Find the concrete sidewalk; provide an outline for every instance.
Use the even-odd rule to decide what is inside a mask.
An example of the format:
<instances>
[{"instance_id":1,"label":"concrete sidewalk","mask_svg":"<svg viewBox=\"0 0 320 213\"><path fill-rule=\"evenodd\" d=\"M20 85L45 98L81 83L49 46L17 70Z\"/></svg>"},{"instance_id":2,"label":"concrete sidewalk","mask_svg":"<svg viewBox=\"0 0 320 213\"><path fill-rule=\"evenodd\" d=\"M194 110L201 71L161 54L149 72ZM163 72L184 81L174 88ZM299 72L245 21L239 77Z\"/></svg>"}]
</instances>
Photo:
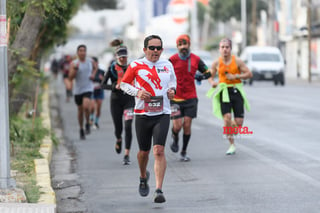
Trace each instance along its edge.
<instances>
[{"instance_id":1,"label":"concrete sidewalk","mask_svg":"<svg viewBox=\"0 0 320 213\"><path fill-rule=\"evenodd\" d=\"M0 212L3 213L55 213L55 204L39 204L21 203L0 203Z\"/></svg>"}]
</instances>

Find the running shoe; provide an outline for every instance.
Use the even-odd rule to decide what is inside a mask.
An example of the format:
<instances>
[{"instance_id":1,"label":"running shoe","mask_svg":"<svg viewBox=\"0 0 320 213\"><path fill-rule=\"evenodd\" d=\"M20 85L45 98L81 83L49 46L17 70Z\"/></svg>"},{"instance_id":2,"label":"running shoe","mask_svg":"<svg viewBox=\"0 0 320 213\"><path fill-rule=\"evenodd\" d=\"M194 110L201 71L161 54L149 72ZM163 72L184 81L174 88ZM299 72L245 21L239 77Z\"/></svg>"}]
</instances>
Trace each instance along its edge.
<instances>
[{"instance_id":1,"label":"running shoe","mask_svg":"<svg viewBox=\"0 0 320 213\"><path fill-rule=\"evenodd\" d=\"M80 129L80 138L81 140L85 140L86 138L85 137L85 133L83 129Z\"/></svg>"},{"instance_id":2,"label":"running shoe","mask_svg":"<svg viewBox=\"0 0 320 213\"><path fill-rule=\"evenodd\" d=\"M99 125L100 124L96 123L94 125L96 129L99 129Z\"/></svg>"},{"instance_id":3,"label":"running shoe","mask_svg":"<svg viewBox=\"0 0 320 213\"><path fill-rule=\"evenodd\" d=\"M162 203L166 201L162 191L161 189L156 189L154 195L154 202L157 203Z\"/></svg>"},{"instance_id":4,"label":"running shoe","mask_svg":"<svg viewBox=\"0 0 320 213\"><path fill-rule=\"evenodd\" d=\"M178 152L179 148L178 140L180 139L176 138L175 138L173 134L172 134L171 138L172 136L172 141L170 147L173 153L174 151L174 153Z\"/></svg>"},{"instance_id":5,"label":"running shoe","mask_svg":"<svg viewBox=\"0 0 320 213\"><path fill-rule=\"evenodd\" d=\"M234 144L231 144L229 148L226 153L226 155L231 155L235 154L236 150L236 146L235 148Z\"/></svg>"},{"instance_id":6,"label":"running shoe","mask_svg":"<svg viewBox=\"0 0 320 213\"><path fill-rule=\"evenodd\" d=\"M150 190L149 187L148 182L150 175L149 171L146 171L146 178L141 178L140 176L139 192L142 197L144 197L148 195Z\"/></svg>"},{"instance_id":7,"label":"running shoe","mask_svg":"<svg viewBox=\"0 0 320 213\"><path fill-rule=\"evenodd\" d=\"M174 151L174 153L178 152L179 148L179 147L178 143L177 143L173 141L170 146L170 147L173 153Z\"/></svg>"},{"instance_id":8,"label":"running shoe","mask_svg":"<svg viewBox=\"0 0 320 213\"><path fill-rule=\"evenodd\" d=\"M116 141L115 149L117 154L120 154L122 149L122 140L118 141Z\"/></svg>"},{"instance_id":9,"label":"running shoe","mask_svg":"<svg viewBox=\"0 0 320 213\"><path fill-rule=\"evenodd\" d=\"M123 165L130 165L131 163L129 156L130 155L125 155L123 159Z\"/></svg>"},{"instance_id":10,"label":"running shoe","mask_svg":"<svg viewBox=\"0 0 320 213\"><path fill-rule=\"evenodd\" d=\"M187 156L186 152L181 152L180 155L180 161L182 161L187 162L191 160L190 157Z\"/></svg>"},{"instance_id":11,"label":"running shoe","mask_svg":"<svg viewBox=\"0 0 320 213\"><path fill-rule=\"evenodd\" d=\"M87 123L86 126L86 132L84 133L89 134L90 134L90 123Z\"/></svg>"}]
</instances>

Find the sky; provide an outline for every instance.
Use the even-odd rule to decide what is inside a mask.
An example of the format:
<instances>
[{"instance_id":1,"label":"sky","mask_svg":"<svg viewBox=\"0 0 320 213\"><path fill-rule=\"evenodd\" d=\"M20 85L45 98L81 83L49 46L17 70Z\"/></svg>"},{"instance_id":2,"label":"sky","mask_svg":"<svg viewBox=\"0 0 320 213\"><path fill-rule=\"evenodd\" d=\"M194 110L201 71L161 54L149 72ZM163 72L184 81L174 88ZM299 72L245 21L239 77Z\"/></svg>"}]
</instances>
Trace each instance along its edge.
<instances>
[{"instance_id":1,"label":"sky","mask_svg":"<svg viewBox=\"0 0 320 213\"><path fill-rule=\"evenodd\" d=\"M125 8L122 10L110 10L104 9L106 10L95 11L91 10L88 6L83 6L70 21L69 24L70 24L78 28L85 33L90 32L95 33L103 30L103 26L101 23L101 18L106 20L106 27L110 29L127 23L134 18L134 14L135 0L125 0Z\"/></svg>"}]
</instances>

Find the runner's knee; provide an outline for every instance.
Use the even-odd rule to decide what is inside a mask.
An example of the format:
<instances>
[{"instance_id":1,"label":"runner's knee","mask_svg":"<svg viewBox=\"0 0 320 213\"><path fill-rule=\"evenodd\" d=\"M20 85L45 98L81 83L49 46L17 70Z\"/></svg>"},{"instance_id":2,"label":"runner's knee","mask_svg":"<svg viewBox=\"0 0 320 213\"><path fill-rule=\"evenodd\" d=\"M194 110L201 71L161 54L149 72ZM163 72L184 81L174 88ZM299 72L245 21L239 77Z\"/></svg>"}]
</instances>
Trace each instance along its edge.
<instances>
[{"instance_id":1,"label":"runner's knee","mask_svg":"<svg viewBox=\"0 0 320 213\"><path fill-rule=\"evenodd\" d=\"M154 145L153 150L155 156L164 156L164 146L160 145Z\"/></svg>"}]
</instances>

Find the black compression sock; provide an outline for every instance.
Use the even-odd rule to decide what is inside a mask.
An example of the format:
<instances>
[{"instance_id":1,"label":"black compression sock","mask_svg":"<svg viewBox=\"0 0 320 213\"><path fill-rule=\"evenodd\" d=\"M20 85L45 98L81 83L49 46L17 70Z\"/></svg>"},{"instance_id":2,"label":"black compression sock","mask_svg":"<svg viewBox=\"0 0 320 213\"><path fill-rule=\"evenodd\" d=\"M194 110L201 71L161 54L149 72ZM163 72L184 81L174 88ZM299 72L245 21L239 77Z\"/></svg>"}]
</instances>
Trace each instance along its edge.
<instances>
[{"instance_id":1,"label":"black compression sock","mask_svg":"<svg viewBox=\"0 0 320 213\"><path fill-rule=\"evenodd\" d=\"M179 133L175 133L172 127L172 135L175 143L178 143L179 137Z\"/></svg>"},{"instance_id":2,"label":"black compression sock","mask_svg":"<svg viewBox=\"0 0 320 213\"><path fill-rule=\"evenodd\" d=\"M183 143L182 152L186 152L187 148L191 135L187 135L183 134Z\"/></svg>"}]
</instances>

